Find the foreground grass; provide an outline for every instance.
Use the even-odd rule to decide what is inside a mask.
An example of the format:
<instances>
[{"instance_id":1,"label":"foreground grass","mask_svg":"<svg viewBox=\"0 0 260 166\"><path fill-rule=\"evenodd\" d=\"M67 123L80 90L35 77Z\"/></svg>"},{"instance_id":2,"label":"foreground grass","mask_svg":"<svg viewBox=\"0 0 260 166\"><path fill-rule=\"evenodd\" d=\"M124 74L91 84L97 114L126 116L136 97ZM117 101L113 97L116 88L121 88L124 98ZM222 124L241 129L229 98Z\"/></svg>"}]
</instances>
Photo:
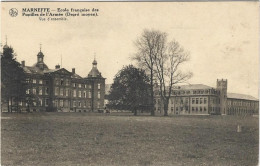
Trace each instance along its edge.
<instances>
[{"instance_id":1,"label":"foreground grass","mask_svg":"<svg viewBox=\"0 0 260 166\"><path fill-rule=\"evenodd\" d=\"M2 165L74 165L188 165L228 165L254 166L258 164L258 118L249 117L243 119L231 116L181 116L167 117L133 116L121 115L114 113L109 115L82 113L47 113L37 114L2 114L1 127L1 153ZM239 121L243 126L242 133L236 133L236 128Z\"/></svg>"}]
</instances>

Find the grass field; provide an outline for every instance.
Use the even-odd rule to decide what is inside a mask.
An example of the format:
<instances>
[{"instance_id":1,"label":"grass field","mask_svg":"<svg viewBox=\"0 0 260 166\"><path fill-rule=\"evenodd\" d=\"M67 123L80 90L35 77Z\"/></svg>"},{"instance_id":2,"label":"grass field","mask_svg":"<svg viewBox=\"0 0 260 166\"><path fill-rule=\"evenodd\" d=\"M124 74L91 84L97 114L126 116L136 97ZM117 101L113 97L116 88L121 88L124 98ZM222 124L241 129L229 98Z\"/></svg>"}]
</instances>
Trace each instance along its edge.
<instances>
[{"instance_id":1,"label":"grass field","mask_svg":"<svg viewBox=\"0 0 260 166\"><path fill-rule=\"evenodd\" d=\"M184 116L162 117L139 116L135 117L131 115L113 113L109 115L84 113L54 113L6 114L2 113L1 124L1 155L2 165L30 165L34 166L39 165L111 165L178 165L185 165L190 166L195 165L226 166L237 165L246 166L254 166L258 165L258 117L253 117L241 118L230 116ZM243 125L242 132L236 132L238 121Z\"/></svg>"}]
</instances>

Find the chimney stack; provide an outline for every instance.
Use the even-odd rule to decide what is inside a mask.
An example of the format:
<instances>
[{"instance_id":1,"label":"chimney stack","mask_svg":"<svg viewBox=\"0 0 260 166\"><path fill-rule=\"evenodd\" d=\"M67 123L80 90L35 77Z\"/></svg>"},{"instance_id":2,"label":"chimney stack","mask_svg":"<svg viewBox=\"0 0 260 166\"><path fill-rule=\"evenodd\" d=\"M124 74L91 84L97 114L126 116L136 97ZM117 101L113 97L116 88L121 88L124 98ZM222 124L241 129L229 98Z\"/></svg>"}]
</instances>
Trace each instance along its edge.
<instances>
[{"instance_id":1,"label":"chimney stack","mask_svg":"<svg viewBox=\"0 0 260 166\"><path fill-rule=\"evenodd\" d=\"M72 73L75 74L75 68L72 68Z\"/></svg>"},{"instance_id":2,"label":"chimney stack","mask_svg":"<svg viewBox=\"0 0 260 166\"><path fill-rule=\"evenodd\" d=\"M25 61L21 61L22 65L22 67L25 67Z\"/></svg>"},{"instance_id":3,"label":"chimney stack","mask_svg":"<svg viewBox=\"0 0 260 166\"><path fill-rule=\"evenodd\" d=\"M55 66L55 69L60 69L60 65L59 64Z\"/></svg>"}]
</instances>

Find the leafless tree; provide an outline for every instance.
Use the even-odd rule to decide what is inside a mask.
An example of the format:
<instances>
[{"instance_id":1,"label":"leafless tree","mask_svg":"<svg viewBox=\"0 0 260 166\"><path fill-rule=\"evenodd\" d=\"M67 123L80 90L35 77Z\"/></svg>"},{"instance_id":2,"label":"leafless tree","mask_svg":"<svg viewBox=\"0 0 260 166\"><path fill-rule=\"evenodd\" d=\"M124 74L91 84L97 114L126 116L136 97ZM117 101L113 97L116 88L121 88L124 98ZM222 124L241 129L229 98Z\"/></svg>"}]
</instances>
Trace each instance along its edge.
<instances>
[{"instance_id":1,"label":"leafless tree","mask_svg":"<svg viewBox=\"0 0 260 166\"><path fill-rule=\"evenodd\" d=\"M138 66L145 70L149 74L150 78L151 106L152 104L151 116L155 115L154 110L154 95L153 91L154 87L154 71L155 67L154 62L155 58L153 57L157 56L158 52L158 38L161 36L167 35L166 34L159 31L151 30L152 31L145 29L147 30L144 30L141 36L136 40L134 44L135 44L137 51L133 58L132 59L136 61L138 64Z\"/></svg>"},{"instance_id":2,"label":"leafless tree","mask_svg":"<svg viewBox=\"0 0 260 166\"><path fill-rule=\"evenodd\" d=\"M166 35L163 39L159 39L158 46L158 53L154 58L154 63L156 68L155 70L157 78L158 78L160 91L160 96L164 106L164 116L168 116L168 106L170 97L172 94L173 86L176 84L183 83L185 82L192 77L192 73L190 72L183 72L180 67L183 63L187 62L190 58L190 54L186 51L180 45L177 41L174 40L168 43L167 43L166 39Z\"/></svg>"},{"instance_id":3,"label":"leafless tree","mask_svg":"<svg viewBox=\"0 0 260 166\"><path fill-rule=\"evenodd\" d=\"M144 30L140 38L136 39L135 45L137 49L137 52L133 58L133 59L137 61L139 66L145 70L150 72L150 79L152 104L154 107L154 88L153 90L154 85L153 81L156 79L159 83L159 91L160 97L164 107L164 115L167 116L168 114L168 106L170 97L172 93L173 85L185 82L192 77L192 72L186 72L181 71L180 66L189 60L190 56L188 52L183 49L177 41L173 40L167 43L167 34L163 32L155 30ZM151 115L154 115L154 108L151 113Z\"/></svg>"}]
</instances>

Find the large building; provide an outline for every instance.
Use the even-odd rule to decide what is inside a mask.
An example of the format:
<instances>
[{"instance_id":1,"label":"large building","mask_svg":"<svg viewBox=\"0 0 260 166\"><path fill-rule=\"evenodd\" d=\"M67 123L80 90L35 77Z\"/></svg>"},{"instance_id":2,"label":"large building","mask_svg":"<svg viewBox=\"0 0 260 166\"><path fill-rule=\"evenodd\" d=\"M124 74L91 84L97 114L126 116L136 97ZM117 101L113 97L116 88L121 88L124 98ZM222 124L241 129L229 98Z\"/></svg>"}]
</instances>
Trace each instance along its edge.
<instances>
[{"instance_id":1,"label":"large building","mask_svg":"<svg viewBox=\"0 0 260 166\"><path fill-rule=\"evenodd\" d=\"M105 84L105 78L103 78L97 67L97 61L94 59L92 68L90 72L84 77L79 76L76 72L75 68L72 68L72 71L69 71L64 68L60 68L60 65L56 65L54 69L49 69L47 65L44 62L44 55L41 49L37 55L37 63L32 66L26 66L24 61L22 61L22 66L26 74L26 80L27 84L26 97L23 101L19 101L19 108L23 111L46 111L79 112L96 111L104 108ZM7 111L4 107L1 111Z\"/></svg>"},{"instance_id":2,"label":"large building","mask_svg":"<svg viewBox=\"0 0 260 166\"><path fill-rule=\"evenodd\" d=\"M211 114L222 115L235 115L254 114L258 114L259 106L259 100L253 97L248 95L231 93L227 93L227 80L220 79L222 80L217 80L216 88L201 84L194 84L188 85L176 86L172 92L169 103L168 108L168 114L202 114L207 115ZM164 109L163 104L160 99L160 97L157 89L155 102L155 108L157 112L162 113Z\"/></svg>"}]
</instances>

